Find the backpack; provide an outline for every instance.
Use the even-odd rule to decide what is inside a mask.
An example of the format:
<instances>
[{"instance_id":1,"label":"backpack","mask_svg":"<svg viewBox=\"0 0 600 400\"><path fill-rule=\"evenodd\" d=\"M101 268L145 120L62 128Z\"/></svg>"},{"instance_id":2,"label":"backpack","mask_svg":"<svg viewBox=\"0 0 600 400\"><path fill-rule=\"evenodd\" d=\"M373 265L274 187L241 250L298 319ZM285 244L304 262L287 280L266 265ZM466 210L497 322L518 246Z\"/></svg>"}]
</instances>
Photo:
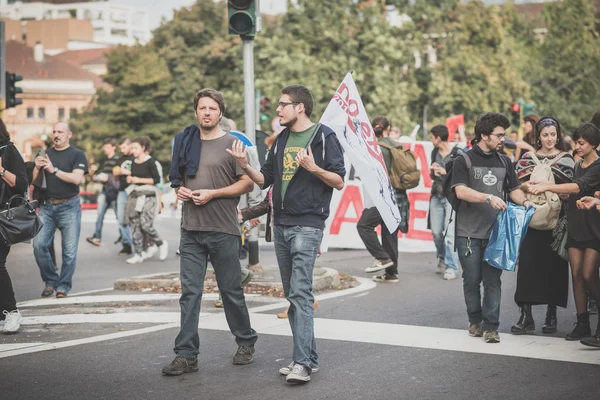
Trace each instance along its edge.
<instances>
[{"instance_id":1,"label":"backpack","mask_svg":"<svg viewBox=\"0 0 600 400\"><path fill-rule=\"evenodd\" d=\"M391 183L393 188L401 190L406 190L411 189L419 185L420 179L420 172L417 168L416 158L413 152L400 146L397 148L385 143L379 143L379 146L390 150L392 160L391 171L388 171Z\"/></svg>"},{"instance_id":2,"label":"backpack","mask_svg":"<svg viewBox=\"0 0 600 400\"><path fill-rule=\"evenodd\" d=\"M454 148L450 155L450 159L446 163L445 167L447 172L442 185L442 189L443 193L447 200L451 205L453 210L456 212L460 204L460 199L457 197L455 192L452 187L453 173L453 166L456 159L460 156L464 157L467 169L471 169L471 160L467 153L468 153L468 150L454 151L455 147Z\"/></svg>"},{"instance_id":3,"label":"backpack","mask_svg":"<svg viewBox=\"0 0 600 400\"><path fill-rule=\"evenodd\" d=\"M535 229L542 230L553 230L556 226L558 222L562 204L561 200L557 194L546 191L546 192L535 195L527 192L525 198L536 205L536 210L531 221L529 226ZM551 166L562 157L564 153L560 154L552 160L546 160L542 163L533 152L529 152L536 165L533 170L530 176L530 181L555 183L554 175L552 171Z\"/></svg>"}]
</instances>

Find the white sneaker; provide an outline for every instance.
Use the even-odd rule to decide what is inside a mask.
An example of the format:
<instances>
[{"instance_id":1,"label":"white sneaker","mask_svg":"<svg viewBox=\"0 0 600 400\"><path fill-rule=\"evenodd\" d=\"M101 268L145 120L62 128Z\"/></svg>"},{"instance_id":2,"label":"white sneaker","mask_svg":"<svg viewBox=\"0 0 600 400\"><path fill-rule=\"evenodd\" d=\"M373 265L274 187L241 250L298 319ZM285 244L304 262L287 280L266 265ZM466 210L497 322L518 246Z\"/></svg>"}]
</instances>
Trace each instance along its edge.
<instances>
[{"instance_id":1,"label":"white sneaker","mask_svg":"<svg viewBox=\"0 0 600 400\"><path fill-rule=\"evenodd\" d=\"M376 272L385 269L394 265L393 261L389 259L387 260L378 260L376 259L373 265L365 269L365 272L370 273Z\"/></svg>"},{"instance_id":2,"label":"white sneaker","mask_svg":"<svg viewBox=\"0 0 600 400\"><path fill-rule=\"evenodd\" d=\"M142 252L142 258L145 260L152 258L159 250L159 249L156 245L152 245L147 248L147 250Z\"/></svg>"},{"instance_id":3,"label":"white sneaker","mask_svg":"<svg viewBox=\"0 0 600 400\"><path fill-rule=\"evenodd\" d=\"M0 321L0 332L3 332L4 330L5 324L5 320L1 320L3 321Z\"/></svg>"},{"instance_id":4,"label":"white sneaker","mask_svg":"<svg viewBox=\"0 0 600 400\"><path fill-rule=\"evenodd\" d=\"M288 366L280 368L279 371L280 374L286 376L292 373L293 368L295 364L294 362L291 362ZM311 370L312 373L318 372L320 368L316 367L312 367Z\"/></svg>"},{"instance_id":5,"label":"white sneaker","mask_svg":"<svg viewBox=\"0 0 600 400\"><path fill-rule=\"evenodd\" d=\"M6 317L4 327L2 331L4 333L16 333L19 329L23 318L18 310L15 310L11 312L5 311L2 312Z\"/></svg>"},{"instance_id":6,"label":"white sneaker","mask_svg":"<svg viewBox=\"0 0 600 400\"><path fill-rule=\"evenodd\" d=\"M130 264L139 264L143 262L144 261L144 257L143 259L142 255L136 253L134 256L126 260L127 263Z\"/></svg>"},{"instance_id":7,"label":"white sneaker","mask_svg":"<svg viewBox=\"0 0 600 400\"><path fill-rule=\"evenodd\" d=\"M456 271L452 269L447 269L444 274L443 277L444 280L453 280L457 278L458 277Z\"/></svg>"},{"instance_id":8,"label":"white sneaker","mask_svg":"<svg viewBox=\"0 0 600 400\"><path fill-rule=\"evenodd\" d=\"M294 364L294 365L290 373L286 377L286 381L290 383L304 383L310 381L311 377L311 370L299 364Z\"/></svg>"},{"instance_id":9,"label":"white sneaker","mask_svg":"<svg viewBox=\"0 0 600 400\"><path fill-rule=\"evenodd\" d=\"M162 245L159 248L158 246L159 255L159 259L162 261L166 260L168 256L168 242L166 241L164 241Z\"/></svg>"}]
</instances>

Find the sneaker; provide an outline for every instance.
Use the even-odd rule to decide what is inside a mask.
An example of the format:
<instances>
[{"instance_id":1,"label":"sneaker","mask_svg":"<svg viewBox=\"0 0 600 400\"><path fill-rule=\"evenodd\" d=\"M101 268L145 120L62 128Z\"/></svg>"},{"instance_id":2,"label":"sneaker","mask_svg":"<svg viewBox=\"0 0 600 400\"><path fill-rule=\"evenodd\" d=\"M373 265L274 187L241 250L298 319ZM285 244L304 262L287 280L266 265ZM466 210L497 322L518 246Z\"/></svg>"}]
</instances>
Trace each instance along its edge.
<instances>
[{"instance_id":1,"label":"sneaker","mask_svg":"<svg viewBox=\"0 0 600 400\"><path fill-rule=\"evenodd\" d=\"M138 264L142 263L145 259L139 254L135 254L134 256L126 260L127 263L130 264Z\"/></svg>"},{"instance_id":2,"label":"sneaker","mask_svg":"<svg viewBox=\"0 0 600 400\"><path fill-rule=\"evenodd\" d=\"M481 337L483 336L483 332L482 328L480 324L471 324L470 322L468 329L469 335L472 337Z\"/></svg>"},{"instance_id":3,"label":"sneaker","mask_svg":"<svg viewBox=\"0 0 600 400\"><path fill-rule=\"evenodd\" d=\"M101 240L95 237L89 237L85 239L87 240L87 242L93 245L98 246L98 247L102 245Z\"/></svg>"},{"instance_id":4,"label":"sneaker","mask_svg":"<svg viewBox=\"0 0 600 400\"><path fill-rule=\"evenodd\" d=\"M213 305L217 308L223 308L222 296L220 294L219 297L217 301L215 301L215 305Z\"/></svg>"},{"instance_id":5,"label":"sneaker","mask_svg":"<svg viewBox=\"0 0 600 400\"><path fill-rule=\"evenodd\" d=\"M436 274L438 274L440 275L445 273L446 269L446 265L443 259L440 258L438 262L438 264L436 268Z\"/></svg>"},{"instance_id":6,"label":"sneaker","mask_svg":"<svg viewBox=\"0 0 600 400\"><path fill-rule=\"evenodd\" d=\"M580 340L580 343L586 346L600 348L600 331L597 331L595 335L591 337Z\"/></svg>"},{"instance_id":7,"label":"sneaker","mask_svg":"<svg viewBox=\"0 0 600 400\"><path fill-rule=\"evenodd\" d=\"M130 245L123 245L123 248L120 250L119 255L121 256L125 256L133 254L133 253L132 249Z\"/></svg>"},{"instance_id":8,"label":"sneaker","mask_svg":"<svg viewBox=\"0 0 600 400\"><path fill-rule=\"evenodd\" d=\"M456 271L452 269L448 269L444 272L443 279L446 280L453 280L457 278L458 277Z\"/></svg>"},{"instance_id":9,"label":"sneaker","mask_svg":"<svg viewBox=\"0 0 600 400\"><path fill-rule=\"evenodd\" d=\"M495 330L486 330L483 334L483 336L485 343L499 343L500 341L500 337L497 331Z\"/></svg>"},{"instance_id":10,"label":"sneaker","mask_svg":"<svg viewBox=\"0 0 600 400\"><path fill-rule=\"evenodd\" d=\"M364 272L370 273L379 271L387 268L393 266L394 262L390 259L385 259L387 260L376 260L372 266L366 268Z\"/></svg>"},{"instance_id":11,"label":"sneaker","mask_svg":"<svg viewBox=\"0 0 600 400\"><path fill-rule=\"evenodd\" d=\"M385 273L385 274L373 277L372 280L376 282L385 283L397 283L399 282L399 278L397 274L389 274Z\"/></svg>"},{"instance_id":12,"label":"sneaker","mask_svg":"<svg viewBox=\"0 0 600 400\"><path fill-rule=\"evenodd\" d=\"M244 287L252 280L253 276L253 275L247 268L243 268L242 266L242 287Z\"/></svg>"},{"instance_id":13,"label":"sneaker","mask_svg":"<svg viewBox=\"0 0 600 400\"><path fill-rule=\"evenodd\" d=\"M239 346L237 351L233 358L233 365L245 365L253 363L253 355L255 351L254 346Z\"/></svg>"},{"instance_id":14,"label":"sneaker","mask_svg":"<svg viewBox=\"0 0 600 400\"><path fill-rule=\"evenodd\" d=\"M3 333L16 333L19 329L23 318L18 310L16 310L9 312L5 310L3 313L6 318L4 322L4 327L2 330Z\"/></svg>"},{"instance_id":15,"label":"sneaker","mask_svg":"<svg viewBox=\"0 0 600 400\"><path fill-rule=\"evenodd\" d=\"M285 376L289 375L292 371L295 364L294 362L291 362L288 366L280 368L279 371L280 374ZM312 367L311 370L312 373L315 373L319 371L319 368L317 367Z\"/></svg>"},{"instance_id":16,"label":"sneaker","mask_svg":"<svg viewBox=\"0 0 600 400\"><path fill-rule=\"evenodd\" d=\"M286 382L293 383L304 383L310 381L311 370L310 369L299 364L294 364L292 369L290 373L286 377Z\"/></svg>"},{"instance_id":17,"label":"sneaker","mask_svg":"<svg viewBox=\"0 0 600 400\"><path fill-rule=\"evenodd\" d=\"M160 260L163 261L167 259L168 255L168 242L166 241L164 241L162 245L158 247L159 257Z\"/></svg>"},{"instance_id":18,"label":"sneaker","mask_svg":"<svg viewBox=\"0 0 600 400\"><path fill-rule=\"evenodd\" d=\"M3 321L0 321L0 332L3 332L4 330L5 324L5 320L1 320Z\"/></svg>"},{"instance_id":19,"label":"sneaker","mask_svg":"<svg viewBox=\"0 0 600 400\"><path fill-rule=\"evenodd\" d=\"M141 255L144 261L145 260L152 258L159 250L157 246L156 245L152 245L147 248L146 251L142 251Z\"/></svg>"},{"instance_id":20,"label":"sneaker","mask_svg":"<svg viewBox=\"0 0 600 400\"><path fill-rule=\"evenodd\" d=\"M181 375L185 373L197 372L199 368L198 367L198 359L191 360L186 358L182 356L176 356L174 360L169 364L162 368L162 374L169 376L176 376Z\"/></svg>"},{"instance_id":21,"label":"sneaker","mask_svg":"<svg viewBox=\"0 0 600 400\"><path fill-rule=\"evenodd\" d=\"M43 291L42 290L41 297L43 297L44 298L52 296L54 293L54 287L48 286L47 285Z\"/></svg>"}]
</instances>

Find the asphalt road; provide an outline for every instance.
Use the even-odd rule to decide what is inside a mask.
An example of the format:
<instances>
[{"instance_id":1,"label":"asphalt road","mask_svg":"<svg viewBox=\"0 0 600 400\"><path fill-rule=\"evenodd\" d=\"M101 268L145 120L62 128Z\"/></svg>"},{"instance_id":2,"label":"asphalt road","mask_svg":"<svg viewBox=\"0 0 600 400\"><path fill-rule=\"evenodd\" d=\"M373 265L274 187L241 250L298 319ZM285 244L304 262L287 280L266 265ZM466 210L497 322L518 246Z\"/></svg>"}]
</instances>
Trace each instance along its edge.
<instances>
[{"instance_id":1,"label":"asphalt road","mask_svg":"<svg viewBox=\"0 0 600 400\"><path fill-rule=\"evenodd\" d=\"M203 312L208 311L201 319L200 372L173 378L161 377L160 368L172 360L178 308L176 298L158 304L126 302L78 309L79 305L22 308L24 316L30 318L41 315L66 319L58 325L31 321L16 335L2 337L0 341L0 399L161 399L171 398L204 399L581 399L600 399L600 353L563 340L575 319L572 301L567 310L559 310L559 332L549 338L539 334L545 312L543 307L534 308L539 335L516 337L508 333L519 314L513 300L516 274L504 273L500 334L503 342L494 345L484 344L481 339L468 337L461 279L444 282L435 272L435 254L401 254L400 282L396 284L361 285L362 289L321 300L315 317L321 369L307 385L289 386L276 371L291 360L292 342L286 322L274 317L282 307L249 299L253 325L259 333L254 364L247 366L233 366L231 360L236 348L220 310L214 309L210 298L203 302ZM92 218L84 218L78 265L72 293L111 287L115 278L178 270L178 261L175 252L178 220L162 218L158 223L159 232L171 242L170 259L131 266L115 253L120 249L111 243L116 237L115 226L109 223L105 226L106 245L97 249L84 241L93 229ZM21 244L13 249L8 264L19 301L37 299L43 286L29 246ZM317 263L357 277L371 278L362 270L372 262L366 251L332 251L322 256ZM8 346L18 346L51 343L60 348L52 351L20 350L10 356ZM132 317L126 322L99 323L99 317L124 314ZM269 266L275 262L272 247L262 250L261 261ZM73 323L68 315L77 313L90 320Z\"/></svg>"}]
</instances>

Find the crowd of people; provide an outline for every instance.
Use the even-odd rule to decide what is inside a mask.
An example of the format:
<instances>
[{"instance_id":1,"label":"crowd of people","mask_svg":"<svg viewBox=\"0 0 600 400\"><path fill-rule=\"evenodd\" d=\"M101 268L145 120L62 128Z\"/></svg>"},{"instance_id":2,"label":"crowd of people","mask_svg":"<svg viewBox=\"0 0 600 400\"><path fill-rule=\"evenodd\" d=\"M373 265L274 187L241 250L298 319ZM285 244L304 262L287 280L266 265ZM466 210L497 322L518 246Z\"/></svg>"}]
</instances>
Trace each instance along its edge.
<instances>
[{"instance_id":1,"label":"crowd of people","mask_svg":"<svg viewBox=\"0 0 600 400\"><path fill-rule=\"evenodd\" d=\"M343 190L346 172L342 147L331 127L312 122L313 98L306 86L296 85L283 87L276 112L284 131L268 138L268 154L262 167L241 140L229 133L223 95L215 89L201 89L192 100L196 123L185 128L174 137L169 182L182 206L181 236L178 245L182 288L180 330L175 340L175 359L161 370L166 376L198 371L199 338L198 327L204 280L209 260L213 266L227 322L238 346L232 361L234 365L252 364L258 335L251 326L243 289L251 273L240 265L240 221L248 220L256 228L261 215L267 214L267 240L274 242L284 293L290 305L284 316L289 320L293 337L292 363L278 371L290 383L306 382L320 368L313 327L316 304L312 290L313 271L329 213L333 190ZM557 332L557 307L567 307L570 268L578 323L565 338L600 348L600 322L592 335L588 300L600 298L600 162L597 150L600 145L600 112L567 137L555 117L525 116L523 139L508 130L511 122L501 113L483 113L476 121L472 142L459 145L449 142L450 133L445 125L435 125L428 133L433 146L430 169L432 184L428 218L438 258L436 270L446 280L458 279L461 267L469 335L491 343L500 343L501 270L490 265L483 259L498 213L507 209L507 202L537 209L520 249L515 302L522 313L510 332L520 335L536 331L531 306L546 305L547 311L542 333ZM89 168L85 153L70 144L72 135L68 122L59 122L53 127L52 146L39 152L29 173L0 119L0 177L5 188L0 204L14 194L26 192L31 181L43 227L32 243L44 286L41 297L66 297L72 288L81 226L80 185ZM101 247L104 216L111 204L117 217L122 251L129 264L141 263L158 253L160 261L168 257L168 242L158 234L153 221L162 208L162 166L151 155L153 146L147 136L119 141L106 139L102 146L107 159L93 179L103 184L98 200L98 217L93 234L86 241ZM356 229L375 262L365 272L384 272L372 278L379 283L398 283L398 234L408 232L409 204L406 188L391 185L402 221L396 230L389 233L376 207L364 209ZM11 247L0 244L0 309L4 310L0 331L17 332L21 321L5 260ZM391 181L401 133L384 115L372 120L372 127L381 147L383 159ZM240 207L239 198L257 190L267 190L265 197ZM62 263L59 269L53 250L56 230L62 235ZM381 225L381 242L375 229Z\"/></svg>"}]
</instances>

